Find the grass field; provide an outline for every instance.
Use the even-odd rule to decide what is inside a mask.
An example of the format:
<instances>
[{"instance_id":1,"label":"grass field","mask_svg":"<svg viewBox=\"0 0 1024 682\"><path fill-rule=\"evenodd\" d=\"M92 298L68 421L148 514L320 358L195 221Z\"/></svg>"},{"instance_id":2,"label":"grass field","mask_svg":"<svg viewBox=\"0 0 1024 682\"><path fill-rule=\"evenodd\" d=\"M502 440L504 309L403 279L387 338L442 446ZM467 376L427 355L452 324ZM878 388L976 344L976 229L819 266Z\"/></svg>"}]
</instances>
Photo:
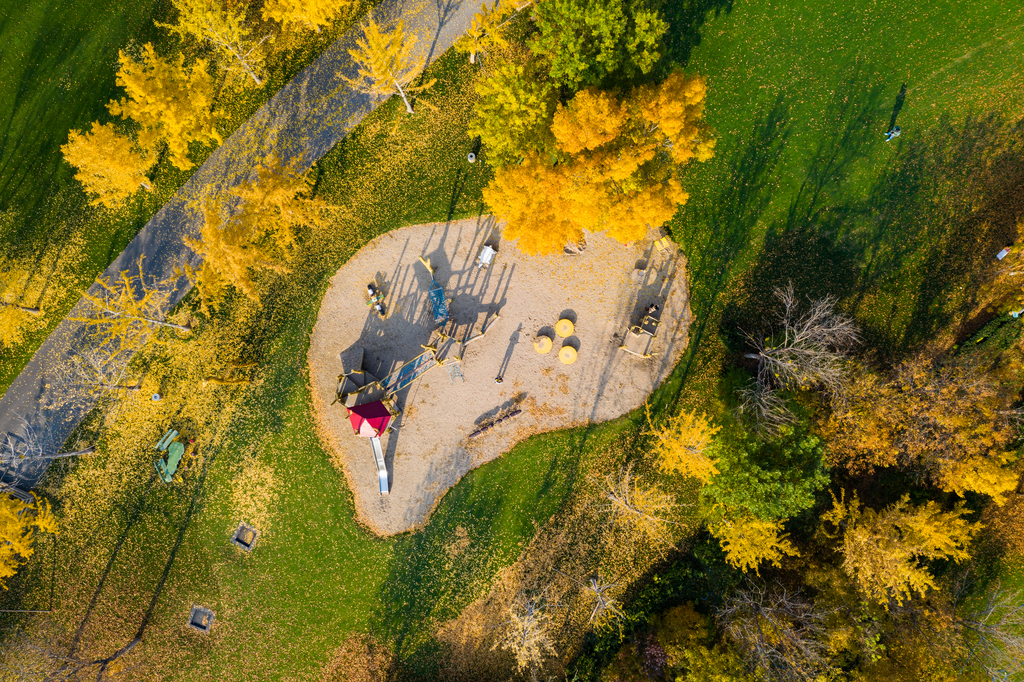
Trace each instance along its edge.
<instances>
[{"instance_id":1,"label":"grass field","mask_svg":"<svg viewBox=\"0 0 1024 682\"><path fill-rule=\"evenodd\" d=\"M496 571L512 562L540 525L558 513L597 457L638 425L631 416L600 426L533 438L466 477L445 498L425 529L386 541L370 537L353 522L351 497L312 430L303 358L325 282L347 255L377 233L404 224L480 212L479 192L486 170L464 164L466 108L464 56L449 56L434 69L442 82L421 117L396 116L396 101L379 110L318 166L318 192L345 207L344 245L321 253L269 299L251 337L266 379L247 400L203 474L171 488L147 484L149 453L140 445L138 477L93 536L66 527L57 549L57 612L110 650L127 642L144 618L149 624L139 659L153 678L315 679L346 631L371 630L396 644L400 658L414 669L428 670L437 661L429 630L484 592ZM1021 110L1020 78L1024 60L1015 48L1024 37L1021 11L966 2L920 2L894 6L878 2L737 3L700 19L715 4L687 2L673 48L710 81L707 119L720 138L715 160L691 170L686 184L693 198L670 227L689 257L695 323L690 349L671 379L651 399L658 412L683 404L719 410L722 368L736 351L739 329L757 330L770 304L770 285L792 280L800 293L834 293L863 324L884 358L897 358L948 327L970 322L972 282L1006 232L1010 198L999 191L1019 173L1005 120ZM244 557L226 543L237 516L229 501L232 482L250 454L279 480L271 530L252 556ZM6 608L36 608L48 601L51 564L44 558L29 565L7 595ZM207 639L183 634L182 623L192 602L215 607L219 623ZM896 120L905 132L891 144L884 141L902 83L908 87ZM104 460L95 457L69 475L103 474ZM468 549L456 554L449 549L460 532L469 538Z\"/></svg>"}]
</instances>

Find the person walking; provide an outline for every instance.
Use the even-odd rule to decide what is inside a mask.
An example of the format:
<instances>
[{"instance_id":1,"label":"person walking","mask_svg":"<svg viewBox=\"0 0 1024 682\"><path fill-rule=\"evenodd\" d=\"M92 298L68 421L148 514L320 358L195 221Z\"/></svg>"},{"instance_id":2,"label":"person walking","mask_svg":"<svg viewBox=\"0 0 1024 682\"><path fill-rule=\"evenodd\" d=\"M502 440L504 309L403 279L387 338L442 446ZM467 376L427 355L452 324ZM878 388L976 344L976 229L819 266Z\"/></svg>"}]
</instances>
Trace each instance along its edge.
<instances>
[{"instance_id":1,"label":"person walking","mask_svg":"<svg viewBox=\"0 0 1024 682\"><path fill-rule=\"evenodd\" d=\"M895 126L885 134L886 142L889 142L897 137L899 137L901 133L901 129L899 126Z\"/></svg>"}]
</instances>

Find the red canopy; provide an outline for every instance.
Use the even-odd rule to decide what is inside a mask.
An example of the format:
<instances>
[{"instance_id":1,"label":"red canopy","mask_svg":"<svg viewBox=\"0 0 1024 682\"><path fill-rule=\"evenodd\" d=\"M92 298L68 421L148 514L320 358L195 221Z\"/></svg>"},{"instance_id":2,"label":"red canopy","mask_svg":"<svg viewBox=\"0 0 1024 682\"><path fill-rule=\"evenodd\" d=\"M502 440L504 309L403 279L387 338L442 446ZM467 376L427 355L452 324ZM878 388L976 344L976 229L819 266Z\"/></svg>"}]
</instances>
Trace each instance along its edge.
<instances>
[{"instance_id":1,"label":"red canopy","mask_svg":"<svg viewBox=\"0 0 1024 682\"><path fill-rule=\"evenodd\" d=\"M355 435L362 437L379 437L387 427L391 419L391 414L381 400L349 408L349 418Z\"/></svg>"}]
</instances>

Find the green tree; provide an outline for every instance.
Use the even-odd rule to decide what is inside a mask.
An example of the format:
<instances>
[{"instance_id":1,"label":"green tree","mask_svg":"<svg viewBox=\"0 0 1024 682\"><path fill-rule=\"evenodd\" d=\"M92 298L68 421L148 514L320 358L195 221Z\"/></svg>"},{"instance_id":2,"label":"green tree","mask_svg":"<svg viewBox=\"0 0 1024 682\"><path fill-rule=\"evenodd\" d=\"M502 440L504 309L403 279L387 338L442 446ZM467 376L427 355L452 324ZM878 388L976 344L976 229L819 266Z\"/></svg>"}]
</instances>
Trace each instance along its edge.
<instances>
[{"instance_id":1,"label":"green tree","mask_svg":"<svg viewBox=\"0 0 1024 682\"><path fill-rule=\"evenodd\" d=\"M830 481L825 462L825 448L821 440L810 432L806 423L782 426L776 439L765 440L748 433L718 439L710 450L719 471L701 491L709 506L744 512L760 519L770 521L790 518L813 506L816 493L826 487Z\"/></svg>"},{"instance_id":2,"label":"green tree","mask_svg":"<svg viewBox=\"0 0 1024 682\"><path fill-rule=\"evenodd\" d=\"M550 147L553 142L550 127L557 102L557 88L537 65L534 60L525 64L502 62L478 80L474 88L479 97L475 105L475 115L467 131L470 136L478 136L489 152L491 163L496 166L504 166L520 158L526 150L537 150Z\"/></svg>"},{"instance_id":3,"label":"green tree","mask_svg":"<svg viewBox=\"0 0 1024 682\"><path fill-rule=\"evenodd\" d=\"M833 508L821 519L842 534L843 568L857 583L865 595L883 605L904 603L916 593L922 595L936 587L933 576L921 561L937 559L952 559L958 562L970 557L966 548L981 525L962 518L968 513L961 502L952 512L943 512L934 500L916 507L910 504L908 495L879 512L862 506L856 494L847 504L844 491L838 500L833 495Z\"/></svg>"},{"instance_id":4,"label":"green tree","mask_svg":"<svg viewBox=\"0 0 1024 682\"><path fill-rule=\"evenodd\" d=\"M600 84L612 75L621 76L625 81L650 72L661 56L660 47L661 39L668 27L657 9L644 0L545 0L536 6L537 33L530 43L531 50L549 60L551 76L558 82L573 89Z\"/></svg>"}]
</instances>

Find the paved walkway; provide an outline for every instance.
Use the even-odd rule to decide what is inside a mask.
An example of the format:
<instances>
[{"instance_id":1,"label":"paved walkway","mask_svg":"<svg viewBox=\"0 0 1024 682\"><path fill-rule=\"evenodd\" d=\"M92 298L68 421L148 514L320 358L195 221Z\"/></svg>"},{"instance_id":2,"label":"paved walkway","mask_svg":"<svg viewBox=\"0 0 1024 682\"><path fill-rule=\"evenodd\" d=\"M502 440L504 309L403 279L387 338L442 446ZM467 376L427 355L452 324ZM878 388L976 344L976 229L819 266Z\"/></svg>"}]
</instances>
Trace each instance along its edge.
<instances>
[{"instance_id":1,"label":"paved walkway","mask_svg":"<svg viewBox=\"0 0 1024 682\"><path fill-rule=\"evenodd\" d=\"M338 77L340 72L354 77L355 69L347 53L361 32L356 25L299 74L224 142L147 224L102 275L108 278L128 269L144 254L144 274L148 280L164 282L172 278L175 267L188 260L194 267L202 261L183 244L182 237L196 235L201 225L200 199L221 193L248 179L256 162L272 154L286 161L301 158L300 168L307 169L324 155L374 108L366 95L354 91ZM86 304L81 300L41 346L0 400L0 444L8 434L18 438L27 424L48 425L55 443L63 443L95 403L88 398L72 401L65 393L58 402L48 372L83 344L83 325L68 318L83 316ZM387 0L373 12L377 18L402 16L408 33L414 33L429 62L441 54L466 30L479 6L472 0ZM2 479L27 490L36 485L49 463L24 460L15 469L2 473ZM188 281L179 281L167 309L175 306L188 291Z\"/></svg>"}]
</instances>

